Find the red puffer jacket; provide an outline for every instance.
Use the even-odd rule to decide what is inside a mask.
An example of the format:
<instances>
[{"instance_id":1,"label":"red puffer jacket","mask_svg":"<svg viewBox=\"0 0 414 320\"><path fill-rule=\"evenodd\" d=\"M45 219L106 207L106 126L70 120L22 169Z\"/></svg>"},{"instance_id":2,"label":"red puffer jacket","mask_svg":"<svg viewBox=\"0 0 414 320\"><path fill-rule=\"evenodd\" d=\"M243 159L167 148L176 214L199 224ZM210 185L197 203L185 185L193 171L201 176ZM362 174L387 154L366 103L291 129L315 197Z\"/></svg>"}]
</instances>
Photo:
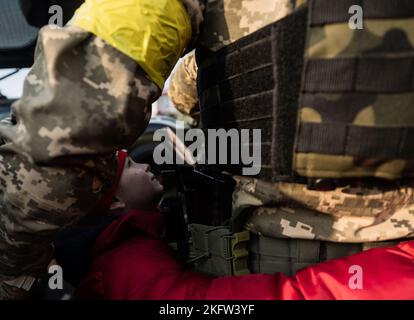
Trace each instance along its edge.
<instances>
[{"instance_id":1,"label":"red puffer jacket","mask_svg":"<svg viewBox=\"0 0 414 320\"><path fill-rule=\"evenodd\" d=\"M77 289L76 295L78 299L169 299L173 300L184 299L250 299L254 300L267 299L414 299L414 241L405 242L394 247L374 249L344 258L333 260L303 269L291 278L279 273L274 275L258 274L213 278L202 274L186 271L181 264L176 261L168 247L158 237L162 228L161 213L133 211L111 224L101 235L96 244L95 251L96 258L88 275ZM349 284L355 276L352 266L362 272L361 289L351 289Z\"/></svg>"}]
</instances>

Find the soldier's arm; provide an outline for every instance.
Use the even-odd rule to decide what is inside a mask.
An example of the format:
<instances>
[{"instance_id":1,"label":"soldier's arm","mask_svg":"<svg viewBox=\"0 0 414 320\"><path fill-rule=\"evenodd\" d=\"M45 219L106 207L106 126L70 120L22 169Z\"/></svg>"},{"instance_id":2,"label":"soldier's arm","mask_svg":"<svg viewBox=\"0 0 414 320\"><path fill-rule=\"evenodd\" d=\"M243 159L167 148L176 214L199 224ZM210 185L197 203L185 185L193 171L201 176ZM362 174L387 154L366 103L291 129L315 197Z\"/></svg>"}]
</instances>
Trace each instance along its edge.
<instances>
[{"instance_id":1,"label":"soldier's arm","mask_svg":"<svg viewBox=\"0 0 414 320\"><path fill-rule=\"evenodd\" d=\"M195 54L196 53L192 52L183 59L183 60L172 75L169 89L168 94L174 105L181 113L188 115L194 115L195 112L198 112L198 99L196 87L197 73L197 67L195 58Z\"/></svg>"},{"instance_id":2,"label":"soldier's arm","mask_svg":"<svg viewBox=\"0 0 414 320\"><path fill-rule=\"evenodd\" d=\"M44 27L40 32L34 65L25 81L23 96L12 108L17 121L17 126L0 126L0 134L12 142L16 149L25 154L35 163L52 165L57 162L68 161L79 163L79 157L84 156L108 154L132 144L144 130L151 115L151 105L159 96L165 79L189 43L197 37L199 26L202 20L202 6L195 0L177 0L166 2L176 4L162 7L162 1L136 0L135 9L121 3L115 8L110 0L88 0L78 11L70 25L64 28ZM124 22L138 20L143 13L151 23L151 14L155 15L154 20L169 15L170 11L182 18L175 23L184 25L180 28L168 30L167 24L171 22L152 21L152 26ZM117 20L114 16L129 13L128 19ZM143 12L145 4L156 7L153 11Z\"/></svg>"},{"instance_id":3,"label":"soldier's arm","mask_svg":"<svg viewBox=\"0 0 414 320\"><path fill-rule=\"evenodd\" d=\"M155 1L137 0L136 5L143 3L156 6L161 3L175 3L180 8L182 17L188 21L182 43L175 43L174 37L164 49L161 42L158 55L168 57L161 76L150 74L141 60L106 37L100 28L83 28L75 23L63 28L45 27L40 31L34 64L25 81L22 98L11 107L17 124L5 123L0 124L0 135L8 143L0 147L0 204L2 209L0 223L0 299L22 297L25 293L14 285L24 276L37 276L45 271L51 257L50 241L57 232L66 226L74 223L94 206L102 193L102 186L113 178L116 168L113 155L116 149L125 147L134 142L147 125L151 114L151 103L160 95L163 79L182 53L176 47L185 49L197 34L197 29L202 17L201 6L194 0ZM95 23L113 30L123 30L123 20L134 21L132 11L122 20L112 24L104 22L110 21L111 8L102 4L114 4L109 0L87 0L82 10L84 17L95 17ZM156 34L142 32L138 34L144 44L162 37L164 31L161 27ZM101 9L98 16L92 11L97 8ZM117 6L122 7L121 1L116 0ZM135 35L133 29L130 34Z\"/></svg>"}]
</instances>

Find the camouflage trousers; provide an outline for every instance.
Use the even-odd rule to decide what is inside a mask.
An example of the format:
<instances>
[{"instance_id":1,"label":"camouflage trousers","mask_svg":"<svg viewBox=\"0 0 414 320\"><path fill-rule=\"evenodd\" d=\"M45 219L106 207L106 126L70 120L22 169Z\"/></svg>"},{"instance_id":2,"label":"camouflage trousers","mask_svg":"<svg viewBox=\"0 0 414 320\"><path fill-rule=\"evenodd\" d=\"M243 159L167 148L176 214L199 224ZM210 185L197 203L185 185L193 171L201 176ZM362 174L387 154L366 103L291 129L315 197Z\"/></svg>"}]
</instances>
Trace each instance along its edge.
<instances>
[{"instance_id":1,"label":"camouflage trousers","mask_svg":"<svg viewBox=\"0 0 414 320\"><path fill-rule=\"evenodd\" d=\"M236 177L237 185L233 197L234 216L249 208L251 213L245 224L246 229L254 233L275 238L310 239L334 242L351 243L360 243L384 241L414 237L414 181L404 182L370 183L362 181L339 187L330 191L309 190L307 185L291 183L270 183L243 177Z\"/></svg>"},{"instance_id":2,"label":"camouflage trousers","mask_svg":"<svg viewBox=\"0 0 414 320\"><path fill-rule=\"evenodd\" d=\"M45 272L53 254L51 243L55 234L67 226L75 223L84 215L92 210L101 196L110 188L117 168L115 153L117 149L126 148L136 140L146 127L151 114L151 104L159 97L160 89L149 80L137 63L92 34L75 27L45 27L40 32L36 52L35 63L25 80L23 97L12 106L13 123L0 122L0 136L5 143L0 148L0 299L21 298L26 293L12 285L23 277L37 277Z\"/></svg>"}]
</instances>

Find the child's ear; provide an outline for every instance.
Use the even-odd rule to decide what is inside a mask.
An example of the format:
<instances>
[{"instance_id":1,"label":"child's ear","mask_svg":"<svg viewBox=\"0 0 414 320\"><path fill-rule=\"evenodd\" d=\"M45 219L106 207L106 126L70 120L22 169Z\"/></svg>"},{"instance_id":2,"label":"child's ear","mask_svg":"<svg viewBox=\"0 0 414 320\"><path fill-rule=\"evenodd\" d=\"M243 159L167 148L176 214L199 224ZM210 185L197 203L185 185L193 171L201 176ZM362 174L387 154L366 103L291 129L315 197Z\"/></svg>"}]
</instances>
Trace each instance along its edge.
<instances>
[{"instance_id":1,"label":"child's ear","mask_svg":"<svg viewBox=\"0 0 414 320\"><path fill-rule=\"evenodd\" d=\"M125 209L126 205L123 201L115 197L112 202L110 206L110 209L111 211L116 210Z\"/></svg>"}]
</instances>

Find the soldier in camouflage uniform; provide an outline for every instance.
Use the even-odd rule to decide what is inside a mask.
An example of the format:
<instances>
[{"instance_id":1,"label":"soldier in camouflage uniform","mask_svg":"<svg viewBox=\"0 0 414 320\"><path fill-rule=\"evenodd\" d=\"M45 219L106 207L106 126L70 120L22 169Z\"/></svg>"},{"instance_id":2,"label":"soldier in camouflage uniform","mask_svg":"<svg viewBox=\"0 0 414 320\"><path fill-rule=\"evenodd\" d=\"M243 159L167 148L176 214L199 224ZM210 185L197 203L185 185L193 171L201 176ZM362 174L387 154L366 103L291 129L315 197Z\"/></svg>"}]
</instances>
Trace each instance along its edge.
<instances>
[{"instance_id":1,"label":"soldier in camouflage uniform","mask_svg":"<svg viewBox=\"0 0 414 320\"><path fill-rule=\"evenodd\" d=\"M36 277L43 272L51 259L52 251L50 241L53 235L66 226L75 222L93 207L114 176L114 151L132 144L144 129L151 114L150 105L161 93L160 84L143 70L143 64L102 38L96 31L78 27L74 24L61 29L46 27L40 32L34 67L26 78L23 96L13 107L16 125L0 124L0 135L8 142L0 148L1 167L0 274L0 298L14 298L23 296L25 286L20 284L28 277ZM240 177L235 195L234 210L246 206L260 206L246 226L254 232L277 236L310 239L321 239L346 242L386 240L405 237L413 234L412 188L410 184L392 186L386 190L376 186L363 183L330 191L307 191L305 185L263 183L253 179ZM253 0L199 0L182 0L191 22L192 40L198 39L201 45L215 51L291 13L305 1L283 0L273 1ZM328 58L332 51L325 51L323 40L315 29L315 46L311 46L308 54ZM379 99L377 104L370 103L355 121L379 121L373 118L373 109L382 107ZM406 167L400 163L385 164L385 173L392 177L400 176ZM303 108L301 120L319 121L321 113ZM306 165L306 155L297 154L297 168L309 176ZM345 172L354 172L348 169L351 159L339 158L334 161ZM167 69L171 70L178 57L169 58ZM84 10L93 9L94 0L88 0ZM123 26L111 25L112 30L121 30ZM256 218L260 216L271 219L271 223ZM204 27L199 34L204 9ZM347 55L356 54L350 50ZM336 97L328 97L328 102Z\"/></svg>"},{"instance_id":2,"label":"soldier in camouflage uniform","mask_svg":"<svg viewBox=\"0 0 414 320\"><path fill-rule=\"evenodd\" d=\"M350 243L358 243L405 239L414 236L413 180L401 178L413 176L413 160L357 158L346 156L296 152L293 164L298 174L309 177L359 178L349 182L343 181L337 186L324 190L323 184L320 190L310 188L306 185L280 182L273 185L252 179L239 178L237 188L241 191L235 193L235 209L238 210L248 203L261 207L253 213L246 225L247 229L256 233L278 238L317 239L327 241ZM312 26L308 31L308 37L304 56L309 59L328 60L332 58L354 58L360 55L373 56L377 58L390 57L388 50L394 46L396 51L401 48L402 52L408 52L414 48L412 27L413 19L405 20L365 19L363 30L352 30L347 23L339 23L323 26ZM353 117L350 124L369 127L394 126L412 126L414 113L410 107L414 100L413 92L375 94L360 95L356 100L351 94L337 94L329 92L318 93L311 97L305 95L302 99L299 111L300 124L307 123L335 122L341 111L340 106ZM372 177L397 180L391 181L366 179L361 177ZM280 202L282 206L268 206L273 202ZM367 86L363 89L369 92L371 88ZM328 166L331 172L325 171Z\"/></svg>"},{"instance_id":3,"label":"soldier in camouflage uniform","mask_svg":"<svg viewBox=\"0 0 414 320\"><path fill-rule=\"evenodd\" d=\"M236 183L236 189L233 195L233 218L237 218L245 210L251 212L245 223L245 228L254 234L279 239L298 239L317 240L331 242L364 244L364 248L375 246L375 242L407 239L414 236L414 215L413 184L412 180L379 181L361 178L342 182L332 187L328 180L320 179L313 188L306 184L283 182L273 183L253 178L234 176ZM269 2L258 1L225 0L207 2L205 12L204 32L200 37L200 44L214 52L263 27L290 14L307 2L285 0ZM413 125L413 115L410 107L413 102L413 93L400 93L391 97L386 94L371 97L362 96L350 104L349 96L330 93L318 95L318 107L311 106L312 102L304 98L299 113L299 120L303 123L319 123L335 119L339 112L337 105L352 107L355 111L352 124L364 126L399 125ZM311 28L308 34L307 47L305 54L308 59L329 59L335 57L354 57L378 48L389 31L397 28L408 38L407 47L414 48L413 34L410 30L412 21L397 21L375 19L365 21L366 27L357 33L344 23ZM304 176L330 178L330 172L322 172L317 167L326 167L327 162L333 172L344 178L371 177L394 179L413 175L412 162L407 160L355 159L349 156L329 156L321 154L296 153L294 163L297 172ZM180 95L177 83L170 95ZM397 102L390 113L390 98ZM187 82L182 91L189 91ZM185 99L176 96L173 100ZM402 118L400 114L409 114ZM196 78L194 73L190 78Z\"/></svg>"},{"instance_id":4,"label":"soldier in camouflage uniform","mask_svg":"<svg viewBox=\"0 0 414 320\"><path fill-rule=\"evenodd\" d=\"M0 148L1 170L0 180L2 188L1 197L0 278L4 281L0 287L0 297L11 297L4 292L11 290L9 284L20 281L20 275L38 277L50 262L52 255L51 238L61 229L74 223L92 208L113 179L116 166L114 155L117 148L131 144L143 130L150 117L150 103L156 99L160 90L147 78L136 63L94 35L75 27L60 29L46 27L40 32L34 66L26 78L23 96L12 108L12 112L17 121L16 125L1 125L0 133L8 142ZM16 294L24 294L20 289Z\"/></svg>"},{"instance_id":5,"label":"soldier in camouflage uniform","mask_svg":"<svg viewBox=\"0 0 414 320\"><path fill-rule=\"evenodd\" d=\"M246 228L255 233L277 238L288 238L311 239L336 242L356 243L373 242L396 239L402 239L412 237L414 232L413 223L414 204L413 199L413 185L409 183L404 185L393 183L377 185L373 183L353 182L345 186L326 191L309 190L307 185L288 183L282 183L272 184L254 179L238 178L238 191L234 198L234 210L241 210L250 205L258 206L246 224ZM274 207L274 202L282 204Z\"/></svg>"},{"instance_id":6,"label":"soldier in camouflage uniform","mask_svg":"<svg viewBox=\"0 0 414 320\"><path fill-rule=\"evenodd\" d=\"M307 185L281 182L274 184L247 177L235 176L237 183L233 206L235 214L249 206L261 207L253 213L246 226L248 230L274 237L285 237L344 242L366 242L405 238L414 235L413 182L404 183L398 182L379 185L374 182L360 181L328 191L309 190ZM260 7L260 1L224 1L207 3L205 17L209 32L201 35L201 43L212 50L217 50L292 12L294 8L291 1L286 0L264 5L266 10ZM338 38L334 48L325 48L330 44L322 35L326 31L316 28L312 32L310 41L312 45L307 54L316 58L322 58L332 55L337 56L343 49L348 48L342 55L351 55L353 49L351 41L352 30L345 24L334 27L342 30L343 37ZM354 123L367 125L392 123L393 119L387 115L386 95L378 99L355 115ZM179 108L183 109L191 107L194 102L184 99L182 92L188 92L188 82L196 78L196 70L187 67L182 73L190 74L186 82L173 78L174 87L169 93L174 101L183 100ZM308 122L320 122L323 116L313 109L305 107L301 109L300 120ZM361 42L366 50L377 46L387 29L377 36L372 34L369 23L364 36L370 38L370 42ZM398 114L408 109L412 102L412 94L401 95ZM332 95L325 100L327 104L340 98ZM282 203L283 207L267 206L275 203ZM342 159L331 161L339 166ZM404 31L409 34L408 26L404 26ZM268 218L257 218L262 215ZM303 3L297 2L296 7ZM393 26L391 21L388 28ZM404 118L405 122L411 118ZM225 24L227 27L221 30Z\"/></svg>"},{"instance_id":7,"label":"soldier in camouflage uniform","mask_svg":"<svg viewBox=\"0 0 414 320\"><path fill-rule=\"evenodd\" d=\"M0 299L16 299L25 297L35 279L45 272L53 254L51 243L54 235L67 226L75 223L95 206L100 197L109 189L114 178L116 169L115 151L130 146L146 128L151 115L151 104L160 96L161 88L152 81L136 60L110 45L97 35L73 25L62 28L47 26L40 31L34 65L25 80L22 98L12 106L13 123L3 122L0 126L0 134L5 143L0 148L0 203L1 207L0 226ZM193 0L184 0L180 5L189 17L194 39L197 35L202 16L200 4ZM178 57L167 66L172 69Z\"/></svg>"}]
</instances>

